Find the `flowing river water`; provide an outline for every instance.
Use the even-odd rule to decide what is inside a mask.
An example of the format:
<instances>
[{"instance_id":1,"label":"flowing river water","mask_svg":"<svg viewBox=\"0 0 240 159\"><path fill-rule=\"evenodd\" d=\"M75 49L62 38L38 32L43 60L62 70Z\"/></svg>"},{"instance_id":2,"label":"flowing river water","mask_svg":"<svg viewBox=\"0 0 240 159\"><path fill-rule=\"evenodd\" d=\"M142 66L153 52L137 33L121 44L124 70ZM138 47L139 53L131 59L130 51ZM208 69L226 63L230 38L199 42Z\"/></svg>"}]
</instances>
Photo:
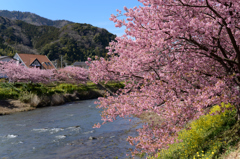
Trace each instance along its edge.
<instances>
[{"instance_id":1,"label":"flowing river water","mask_svg":"<svg viewBox=\"0 0 240 159\"><path fill-rule=\"evenodd\" d=\"M82 101L70 103L60 106L40 108L33 111L16 113L11 115L4 116L0 116L0 159L63 159L67 158L78 159L95 159L108 158L110 159L115 158L122 159L129 158L125 155L130 153L129 149L134 148L126 140L127 136L136 136L137 134L136 129L141 126L139 118L131 118L132 122L129 122L129 117L124 119L120 118L112 123L104 124L100 129L91 127L96 123L101 122L100 109L97 109L94 103L95 100L85 100Z\"/></svg>"}]
</instances>

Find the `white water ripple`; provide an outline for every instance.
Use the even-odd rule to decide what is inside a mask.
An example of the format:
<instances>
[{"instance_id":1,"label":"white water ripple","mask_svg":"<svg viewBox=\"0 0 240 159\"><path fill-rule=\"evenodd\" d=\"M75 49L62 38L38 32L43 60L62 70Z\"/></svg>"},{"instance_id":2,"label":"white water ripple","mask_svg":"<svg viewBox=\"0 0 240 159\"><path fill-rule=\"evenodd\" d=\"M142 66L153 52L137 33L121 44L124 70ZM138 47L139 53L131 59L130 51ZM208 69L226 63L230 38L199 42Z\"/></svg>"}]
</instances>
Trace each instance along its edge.
<instances>
[{"instance_id":1,"label":"white water ripple","mask_svg":"<svg viewBox=\"0 0 240 159\"><path fill-rule=\"evenodd\" d=\"M51 134L56 133L60 131L63 131L65 129L61 128L53 128L49 130Z\"/></svg>"},{"instance_id":2,"label":"white water ripple","mask_svg":"<svg viewBox=\"0 0 240 159\"><path fill-rule=\"evenodd\" d=\"M15 138L19 135L9 134L4 137L6 138L11 139L14 138Z\"/></svg>"},{"instance_id":3,"label":"white water ripple","mask_svg":"<svg viewBox=\"0 0 240 159\"><path fill-rule=\"evenodd\" d=\"M82 128L79 126L74 126L72 127L68 127L67 129L71 131L73 131L80 132L78 131Z\"/></svg>"},{"instance_id":4,"label":"white water ripple","mask_svg":"<svg viewBox=\"0 0 240 159\"><path fill-rule=\"evenodd\" d=\"M56 139L62 139L66 138L66 135L59 135L54 137L58 138Z\"/></svg>"},{"instance_id":5,"label":"white water ripple","mask_svg":"<svg viewBox=\"0 0 240 159\"><path fill-rule=\"evenodd\" d=\"M94 130L90 131L89 131L82 133L85 134L89 134L94 132Z\"/></svg>"},{"instance_id":6,"label":"white water ripple","mask_svg":"<svg viewBox=\"0 0 240 159\"><path fill-rule=\"evenodd\" d=\"M41 128L39 129L34 129L31 131L35 131L40 133L43 132L47 132L49 130L46 128Z\"/></svg>"},{"instance_id":7,"label":"white water ripple","mask_svg":"<svg viewBox=\"0 0 240 159\"><path fill-rule=\"evenodd\" d=\"M31 131L35 131L40 133L45 132L50 132L50 134L52 134L56 133L60 131L63 131L65 129L61 128L50 128L52 129L46 128L40 128L38 129L34 129Z\"/></svg>"}]
</instances>

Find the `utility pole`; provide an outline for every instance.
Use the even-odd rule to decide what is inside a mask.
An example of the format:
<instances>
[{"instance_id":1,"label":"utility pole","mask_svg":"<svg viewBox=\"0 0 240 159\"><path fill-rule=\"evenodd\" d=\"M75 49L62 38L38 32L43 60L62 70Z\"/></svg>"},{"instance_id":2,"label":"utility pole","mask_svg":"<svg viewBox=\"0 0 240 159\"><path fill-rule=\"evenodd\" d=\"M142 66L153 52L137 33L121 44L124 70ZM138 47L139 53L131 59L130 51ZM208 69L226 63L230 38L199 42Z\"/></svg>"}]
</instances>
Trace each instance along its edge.
<instances>
[{"instance_id":1,"label":"utility pole","mask_svg":"<svg viewBox=\"0 0 240 159\"><path fill-rule=\"evenodd\" d=\"M61 69L62 67L62 54L61 56Z\"/></svg>"}]
</instances>

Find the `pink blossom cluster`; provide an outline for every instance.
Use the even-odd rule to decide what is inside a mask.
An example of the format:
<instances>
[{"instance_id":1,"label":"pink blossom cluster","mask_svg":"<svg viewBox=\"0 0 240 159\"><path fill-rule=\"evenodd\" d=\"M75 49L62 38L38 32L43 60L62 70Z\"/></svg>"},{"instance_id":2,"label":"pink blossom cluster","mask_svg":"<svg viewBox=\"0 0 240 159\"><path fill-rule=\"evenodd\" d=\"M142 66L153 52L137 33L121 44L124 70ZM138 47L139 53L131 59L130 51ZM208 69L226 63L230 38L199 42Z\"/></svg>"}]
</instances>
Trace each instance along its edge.
<instances>
[{"instance_id":1,"label":"pink blossom cluster","mask_svg":"<svg viewBox=\"0 0 240 159\"><path fill-rule=\"evenodd\" d=\"M86 82L88 79L88 70L84 68L78 67L67 66L67 67L60 69L59 69L55 75L55 78L59 80L60 81L67 81L68 83L72 82L70 83L79 83Z\"/></svg>"},{"instance_id":2,"label":"pink blossom cluster","mask_svg":"<svg viewBox=\"0 0 240 159\"><path fill-rule=\"evenodd\" d=\"M23 82L42 83L47 83L52 82L56 79L54 79L54 74L53 70L41 70L38 68L26 68L25 66L17 64L15 61L11 61L7 62L0 62L0 70L2 75L6 75L10 82Z\"/></svg>"},{"instance_id":3,"label":"pink blossom cluster","mask_svg":"<svg viewBox=\"0 0 240 159\"><path fill-rule=\"evenodd\" d=\"M117 96L109 96L105 98L99 98L99 108L104 108L102 115L103 124L109 121L112 122L117 116L124 117L134 115L138 116L146 112L152 112L158 115L162 119L157 123L145 124L142 129L138 130L140 136L128 138L129 142L136 146L135 153L143 152L154 153L159 149L166 148L175 141L177 133L180 130L191 120L195 119L204 114L207 107L223 102L235 105L238 111L238 119L240 119L240 113L239 108L240 100L239 96L240 78L240 0L234 0L137 0L143 4L142 6L131 8L124 7L126 20L121 20L117 18L119 17L112 14L110 20L116 23L116 27L126 26L125 35L116 38L116 41L111 42L108 48L109 59L101 58L95 61L91 61L89 72L90 79L96 83L103 81L114 80L125 80L125 88L120 91ZM100 128L100 123L95 126ZM121 11L117 10L121 16Z\"/></svg>"},{"instance_id":4,"label":"pink blossom cluster","mask_svg":"<svg viewBox=\"0 0 240 159\"><path fill-rule=\"evenodd\" d=\"M50 83L55 81L60 82L67 82L65 83L73 82L77 83L84 82L88 79L88 72L86 69L78 67L66 67L62 69L59 70L51 69L46 70L33 67L34 68L26 68L25 66L17 64L15 61L10 61L8 62L0 62L0 74L3 76L7 76L10 82L22 82L43 83Z\"/></svg>"}]
</instances>

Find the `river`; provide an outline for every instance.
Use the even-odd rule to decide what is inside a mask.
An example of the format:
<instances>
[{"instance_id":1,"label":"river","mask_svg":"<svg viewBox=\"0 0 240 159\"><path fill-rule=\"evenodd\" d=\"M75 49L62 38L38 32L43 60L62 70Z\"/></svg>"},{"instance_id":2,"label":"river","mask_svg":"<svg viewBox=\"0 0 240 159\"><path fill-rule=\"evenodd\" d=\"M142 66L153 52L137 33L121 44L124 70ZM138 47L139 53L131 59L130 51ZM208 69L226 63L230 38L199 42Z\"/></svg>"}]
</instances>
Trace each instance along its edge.
<instances>
[{"instance_id":1,"label":"river","mask_svg":"<svg viewBox=\"0 0 240 159\"><path fill-rule=\"evenodd\" d=\"M99 128L91 128L96 123L101 122L100 109L97 109L94 103L95 100L85 100L66 104L61 106L59 106L42 108L27 112L22 112L4 116L0 116L0 158L9 159L63 159L67 158L78 159L88 159L115 158L122 159L129 158L125 155L130 153L129 149L134 148L126 140L127 136L136 136L137 134L136 129L142 125L139 124L140 120L136 118L131 118L132 122L129 122L129 117L124 119L120 118L112 123L108 123Z\"/></svg>"}]
</instances>

